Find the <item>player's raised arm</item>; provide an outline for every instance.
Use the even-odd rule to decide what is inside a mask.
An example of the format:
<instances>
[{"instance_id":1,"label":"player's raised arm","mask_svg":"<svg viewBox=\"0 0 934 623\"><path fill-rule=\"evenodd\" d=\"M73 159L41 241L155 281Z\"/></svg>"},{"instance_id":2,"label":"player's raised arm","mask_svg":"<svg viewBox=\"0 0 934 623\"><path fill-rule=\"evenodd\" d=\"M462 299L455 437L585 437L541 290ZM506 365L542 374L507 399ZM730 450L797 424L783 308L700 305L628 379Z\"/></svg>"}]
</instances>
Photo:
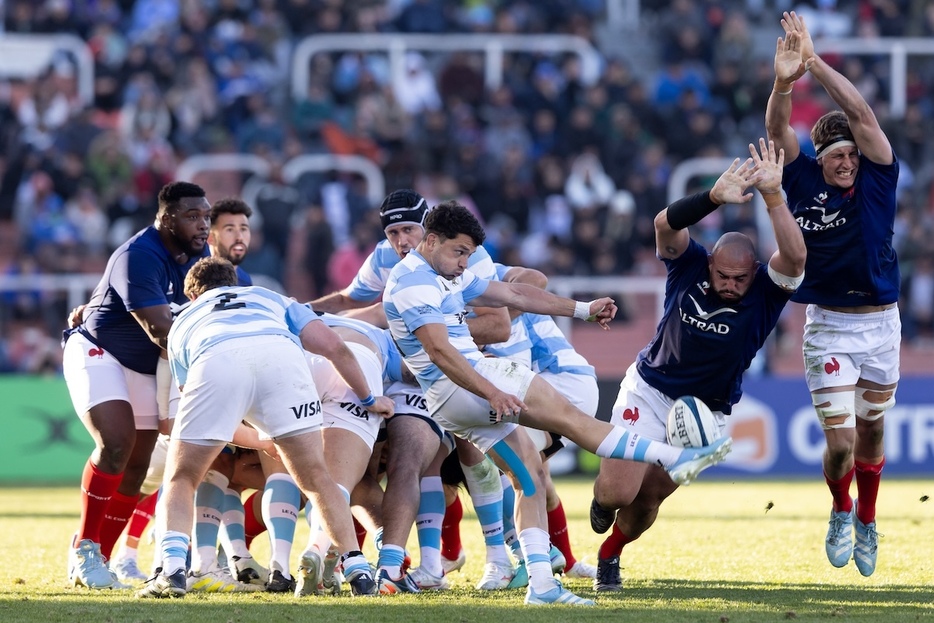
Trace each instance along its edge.
<instances>
[{"instance_id":1,"label":"player's raised arm","mask_svg":"<svg viewBox=\"0 0 934 623\"><path fill-rule=\"evenodd\" d=\"M783 27L791 27L804 43L801 53L806 70L820 83L827 93L846 115L850 130L860 152L871 161L883 165L891 164L894 159L892 147L880 126L872 109L852 82L828 64L814 51L803 17L792 12L784 14ZM786 148L786 156L790 156Z\"/></svg>"},{"instance_id":2,"label":"player's raised arm","mask_svg":"<svg viewBox=\"0 0 934 623\"><path fill-rule=\"evenodd\" d=\"M806 248L801 230L787 206L782 193L781 184L784 161L784 150L776 150L774 141L767 142L760 137L758 152L754 144L749 145L750 152L754 165L754 186L763 197L775 235L778 248L771 257L769 265L779 278L776 283L790 290L795 290L803 279L806 256Z\"/></svg>"},{"instance_id":3,"label":"player's raised arm","mask_svg":"<svg viewBox=\"0 0 934 623\"><path fill-rule=\"evenodd\" d=\"M769 140L774 140L778 148L783 149L789 162L794 160L798 155L800 148L795 130L789 125L792 109L792 95L795 82L805 73L805 62L813 53L813 44L806 30L796 30L797 24L792 25L790 21L782 21L786 36L777 39L774 60L775 81L767 104L765 122Z\"/></svg>"},{"instance_id":4,"label":"player's raised arm","mask_svg":"<svg viewBox=\"0 0 934 623\"><path fill-rule=\"evenodd\" d=\"M655 217L656 251L660 258L673 259L680 257L688 247L690 239L687 227L695 224L724 204L739 204L749 202L753 195L744 191L750 186L753 173L752 160L748 159L743 163L736 157L729 167L718 179L711 190L694 194L676 201L663 210Z\"/></svg>"}]
</instances>

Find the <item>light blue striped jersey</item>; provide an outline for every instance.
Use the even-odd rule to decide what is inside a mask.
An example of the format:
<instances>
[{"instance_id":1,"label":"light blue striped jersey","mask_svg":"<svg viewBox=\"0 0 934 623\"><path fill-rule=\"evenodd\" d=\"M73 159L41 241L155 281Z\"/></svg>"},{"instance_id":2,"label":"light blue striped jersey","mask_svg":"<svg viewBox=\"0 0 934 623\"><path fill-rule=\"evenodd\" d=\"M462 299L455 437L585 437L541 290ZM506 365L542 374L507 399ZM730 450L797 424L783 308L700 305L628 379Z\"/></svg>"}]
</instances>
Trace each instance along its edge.
<instances>
[{"instance_id":1,"label":"light blue striped jersey","mask_svg":"<svg viewBox=\"0 0 934 623\"><path fill-rule=\"evenodd\" d=\"M347 297L357 301L373 302L383 293L392 268L402 260L392 247L388 240L384 239L378 243L375 249L366 259L352 282L347 289ZM468 268L478 276L484 279L493 279L495 272L492 260L487 251L480 245L468 260Z\"/></svg>"},{"instance_id":2,"label":"light blue striped jersey","mask_svg":"<svg viewBox=\"0 0 934 623\"><path fill-rule=\"evenodd\" d=\"M557 374L566 373L590 376L596 378L594 367L590 365L584 357L578 353L568 341L552 317L547 315L525 313L520 316L526 327L532 344L531 355L534 371Z\"/></svg>"},{"instance_id":3,"label":"light blue striped jersey","mask_svg":"<svg viewBox=\"0 0 934 623\"><path fill-rule=\"evenodd\" d=\"M382 364L383 383L392 381L392 377L387 370L393 359L398 360L399 356L388 332L367 322L358 319L327 313L322 313L319 318L329 327L342 327L355 331L372 342L380 352Z\"/></svg>"},{"instance_id":4,"label":"light blue striped jersey","mask_svg":"<svg viewBox=\"0 0 934 623\"><path fill-rule=\"evenodd\" d=\"M505 342L485 345L483 350L485 354L507 359L520 363L530 368L532 367L531 350L532 345L525 323L522 319L522 314L511 320L510 337ZM499 263L493 263L496 279L501 281L512 267L503 265Z\"/></svg>"},{"instance_id":5,"label":"light blue striped jersey","mask_svg":"<svg viewBox=\"0 0 934 623\"><path fill-rule=\"evenodd\" d=\"M427 324L445 324L450 342L472 365L484 358L471 337L466 321L465 303L484 293L490 281L478 277L468 269L453 282L445 279L432 269L421 255L413 250L391 271L383 298L383 303L392 336L409 366L415 374L423 391L428 394L433 383L444 376L443 372L432 362L413 331Z\"/></svg>"},{"instance_id":6,"label":"light blue striped jersey","mask_svg":"<svg viewBox=\"0 0 934 623\"><path fill-rule=\"evenodd\" d=\"M403 381L403 368L404 364L402 355L394 341L390 329L383 330L386 337L390 342L392 346L388 355L385 369L384 382L388 385L395 382L399 382Z\"/></svg>"},{"instance_id":7,"label":"light blue striped jersey","mask_svg":"<svg viewBox=\"0 0 934 623\"><path fill-rule=\"evenodd\" d=\"M177 316L168 335L168 350L171 369L178 385L185 385L188 371L199 356L207 349L216 344L229 339L251 336L279 336L289 338L301 349L301 344L298 335L309 322L319 320L317 314L309 307L265 288L256 286L242 287L218 287L203 293Z\"/></svg>"}]
</instances>

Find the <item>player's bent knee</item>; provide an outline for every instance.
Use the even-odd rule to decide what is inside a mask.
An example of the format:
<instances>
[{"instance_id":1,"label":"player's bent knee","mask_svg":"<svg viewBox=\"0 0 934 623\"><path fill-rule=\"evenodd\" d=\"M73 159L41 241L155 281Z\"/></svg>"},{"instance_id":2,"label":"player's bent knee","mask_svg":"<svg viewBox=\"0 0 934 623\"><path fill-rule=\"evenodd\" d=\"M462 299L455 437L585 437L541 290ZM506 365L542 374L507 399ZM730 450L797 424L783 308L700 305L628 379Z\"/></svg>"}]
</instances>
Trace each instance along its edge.
<instances>
[{"instance_id":1,"label":"player's bent knee","mask_svg":"<svg viewBox=\"0 0 934 623\"><path fill-rule=\"evenodd\" d=\"M857 387L855 397L855 412L857 417L863 420L872 422L877 420L883 416L885 412L890 409L896 404L894 387L892 390L875 390Z\"/></svg>"},{"instance_id":2,"label":"player's bent knee","mask_svg":"<svg viewBox=\"0 0 934 623\"><path fill-rule=\"evenodd\" d=\"M812 394L812 400L820 423L823 430L855 428L854 405L854 396L852 392L829 392L831 393Z\"/></svg>"}]
</instances>

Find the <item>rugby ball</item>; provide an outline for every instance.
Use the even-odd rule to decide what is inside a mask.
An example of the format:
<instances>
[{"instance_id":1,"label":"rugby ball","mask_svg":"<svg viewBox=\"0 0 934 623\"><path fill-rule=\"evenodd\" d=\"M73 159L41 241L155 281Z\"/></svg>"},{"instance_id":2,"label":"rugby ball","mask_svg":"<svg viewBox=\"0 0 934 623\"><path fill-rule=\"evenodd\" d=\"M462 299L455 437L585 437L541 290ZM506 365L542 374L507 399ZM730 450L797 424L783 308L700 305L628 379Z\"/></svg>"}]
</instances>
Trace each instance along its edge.
<instances>
[{"instance_id":1,"label":"rugby ball","mask_svg":"<svg viewBox=\"0 0 934 623\"><path fill-rule=\"evenodd\" d=\"M694 396L683 396L675 400L668 414L667 423L667 439L672 446L696 448L708 445L720 438L720 428L711 411L704 402Z\"/></svg>"}]
</instances>

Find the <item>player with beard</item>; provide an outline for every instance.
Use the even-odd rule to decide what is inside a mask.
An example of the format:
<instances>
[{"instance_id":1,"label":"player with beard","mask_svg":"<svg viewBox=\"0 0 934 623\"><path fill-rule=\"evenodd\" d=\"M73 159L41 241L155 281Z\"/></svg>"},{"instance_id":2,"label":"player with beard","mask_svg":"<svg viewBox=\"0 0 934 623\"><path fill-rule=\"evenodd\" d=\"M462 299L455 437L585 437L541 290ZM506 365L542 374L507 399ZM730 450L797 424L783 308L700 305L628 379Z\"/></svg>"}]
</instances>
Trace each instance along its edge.
<instances>
[{"instance_id":1,"label":"player with beard","mask_svg":"<svg viewBox=\"0 0 934 623\"><path fill-rule=\"evenodd\" d=\"M211 211L211 226L208 241L212 255L224 258L231 262L236 268L238 280L238 286L248 286L253 285L251 277L240 265L245 258L251 241L251 231L249 220L253 211L247 203L237 198L226 198L216 201L213 205Z\"/></svg>"},{"instance_id":2,"label":"player with beard","mask_svg":"<svg viewBox=\"0 0 934 623\"><path fill-rule=\"evenodd\" d=\"M84 469L81 482L81 514L78 528L70 546L68 570L70 582L95 589L114 588L116 579L105 562L134 509L158 433L157 367L166 366L165 341L173 320L172 307L185 304L184 279L191 265L209 253L207 243L211 208L201 187L187 182L173 182L160 189L155 223L134 235L111 255L103 275L82 315L82 324L66 332L64 351L64 375L75 409L96 445Z\"/></svg>"},{"instance_id":3,"label":"player with beard","mask_svg":"<svg viewBox=\"0 0 934 623\"><path fill-rule=\"evenodd\" d=\"M517 496L516 520L519 540L530 579L525 601L528 605L561 604L588 606L595 602L575 596L554 579L550 558L541 462L538 451L520 425L560 433L596 455L665 466L674 482L689 483L704 469L723 460L733 441L727 437L701 449L679 449L588 417L526 366L506 359L483 357L464 322L466 304L511 308L541 314L567 316L597 322L606 328L618 309L609 297L583 303L557 296L529 285L482 279L468 269L468 259L486 237L477 219L463 206L452 201L437 205L424 219L425 234L418 246L391 270L382 299L392 336L424 392L430 417L443 428L465 438L491 457L513 482Z\"/></svg>"},{"instance_id":4,"label":"player with beard","mask_svg":"<svg viewBox=\"0 0 934 623\"><path fill-rule=\"evenodd\" d=\"M710 407L721 429L742 393L742 376L779 319L782 310L803 278L806 252L801 234L781 196L782 153L760 138L760 155L750 143L751 162L735 160L708 191L680 199L661 211L655 218L656 252L667 268L664 310L656 335L637 357L621 383L609 422L654 440L667 440L667 416L675 400L684 394L698 397ZM595 484L590 516L595 533L613 530L599 549L595 591L620 591L620 556L624 546L638 538L655 523L661 503L677 489L677 484L660 467L603 458ZM710 253L690 236L687 229L722 205L748 203L754 195L744 191L752 185L762 194L778 246L766 266L757 261L753 243L746 235L732 231L722 235Z\"/></svg>"},{"instance_id":5,"label":"player with beard","mask_svg":"<svg viewBox=\"0 0 934 623\"><path fill-rule=\"evenodd\" d=\"M137 549L140 538L153 515L156 503L157 490L161 484L169 438L163 434L158 440L152 457L146 479L142 487L145 497L141 499L129 522L124 543L111 560L111 567L121 582L128 583L145 580L149 577L137 567ZM236 267L239 286L252 285L252 279L239 265L245 257L250 245L251 233L249 222L252 212L251 207L239 198L226 198L215 201L211 208L211 223L207 240L211 255L228 259ZM240 505L239 512L225 512L224 517L241 517L243 512L238 493L228 489L224 498L224 504ZM252 564L257 578L266 576L266 572L246 554L244 546L233 554L240 554L244 561L241 565ZM232 529L235 537L244 532L242 526ZM178 400L177 389L173 394L170 387L170 400ZM233 456L225 453L219 460L230 460ZM72 319L72 323L77 322L77 317ZM235 541L242 542L242 536Z\"/></svg>"}]
</instances>

